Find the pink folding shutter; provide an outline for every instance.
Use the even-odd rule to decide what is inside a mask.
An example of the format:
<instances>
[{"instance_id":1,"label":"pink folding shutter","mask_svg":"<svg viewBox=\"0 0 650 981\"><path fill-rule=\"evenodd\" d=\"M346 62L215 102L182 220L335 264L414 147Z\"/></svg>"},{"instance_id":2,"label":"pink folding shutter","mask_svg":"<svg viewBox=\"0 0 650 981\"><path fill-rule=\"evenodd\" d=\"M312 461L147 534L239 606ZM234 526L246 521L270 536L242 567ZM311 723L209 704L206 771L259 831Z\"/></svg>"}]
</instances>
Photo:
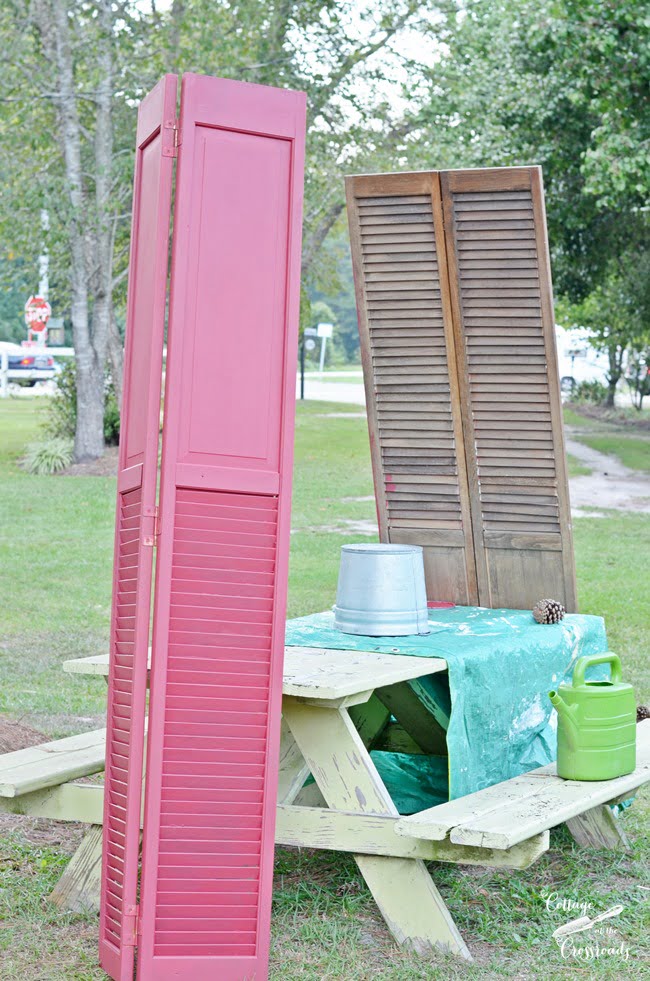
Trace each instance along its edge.
<instances>
[{"instance_id":1,"label":"pink folding shutter","mask_svg":"<svg viewBox=\"0 0 650 981\"><path fill-rule=\"evenodd\" d=\"M182 85L179 162L177 174L154 624L138 975L144 981L191 977L195 981L266 978L267 972L287 576L299 288L305 100L301 93L185 74Z\"/></svg>"},{"instance_id":2,"label":"pink folding shutter","mask_svg":"<svg viewBox=\"0 0 650 981\"><path fill-rule=\"evenodd\" d=\"M165 76L141 103L138 114L124 378L123 425L120 440L109 677L100 934L100 964L115 981L127 981L133 978L141 805L147 663L149 636L153 546L154 536L161 382L173 158L173 128L176 110L177 78L171 75Z\"/></svg>"}]
</instances>

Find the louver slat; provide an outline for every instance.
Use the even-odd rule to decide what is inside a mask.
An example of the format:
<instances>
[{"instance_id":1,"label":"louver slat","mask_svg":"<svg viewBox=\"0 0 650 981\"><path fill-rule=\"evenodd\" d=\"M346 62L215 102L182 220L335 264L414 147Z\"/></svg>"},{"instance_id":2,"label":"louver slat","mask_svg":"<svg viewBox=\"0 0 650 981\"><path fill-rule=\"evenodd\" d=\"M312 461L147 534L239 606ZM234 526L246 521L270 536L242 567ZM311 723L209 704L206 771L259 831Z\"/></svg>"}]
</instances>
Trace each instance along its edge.
<instances>
[{"instance_id":1,"label":"louver slat","mask_svg":"<svg viewBox=\"0 0 650 981\"><path fill-rule=\"evenodd\" d=\"M196 981L259 979L267 978L288 555L299 288L305 98L299 93L185 74L181 102L181 150L177 175L161 484L160 538L157 558L142 879L142 931L137 976L147 981L186 977Z\"/></svg>"},{"instance_id":2,"label":"louver slat","mask_svg":"<svg viewBox=\"0 0 650 981\"><path fill-rule=\"evenodd\" d=\"M140 104L138 119L124 377L124 394L119 458L108 702L107 753L100 928L100 964L115 981L132 981L135 943L133 910L137 899L145 708L153 549L146 542L154 532L163 339L173 158L164 152L173 135L163 124L175 118L176 76L166 76Z\"/></svg>"},{"instance_id":3,"label":"louver slat","mask_svg":"<svg viewBox=\"0 0 650 981\"><path fill-rule=\"evenodd\" d=\"M466 452L472 492L472 517L481 603L494 607L528 607L547 594L561 600L570 611L576 608L575 583L556 355L549 265L540 171L536 168L512 168L489 171L448 172L441 174L461 393L465 408L464 421Z\"/></svg>"},{"instance_id":4,"label":"louver slat","mask_svg":"<svg viewBox=\"0 0 650 981\"><path fill-rule=\"evenodd\" d=\"M416 543L424 546L428 598L472 604L477 598L468 493L462 444L462 432L455 374L452 326L449 310L446 265L439 186L435 175L389 175L347 179L347 198L376 497L381 540L397 543Z\"/></svg>"}]
</instances>

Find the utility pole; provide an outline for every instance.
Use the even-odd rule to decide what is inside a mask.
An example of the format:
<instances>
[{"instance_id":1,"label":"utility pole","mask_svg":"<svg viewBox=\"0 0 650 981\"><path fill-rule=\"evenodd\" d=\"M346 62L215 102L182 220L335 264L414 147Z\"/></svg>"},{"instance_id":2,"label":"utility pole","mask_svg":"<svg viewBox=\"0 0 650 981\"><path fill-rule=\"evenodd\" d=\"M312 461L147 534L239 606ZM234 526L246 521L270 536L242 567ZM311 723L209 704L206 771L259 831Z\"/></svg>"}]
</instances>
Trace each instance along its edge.
<instances>
[{"instance_id":1,"label":"utility pole","mask_svg":"<svg viewBox=\"0 0 650 981\"><path fill-rule=\"evenodd\" d=\"M300 399L304 401L305 375L305 350L311 351L315 349L316 345L316 338L318 333L316 328L304 328L303 335L301 340L300 355L300 369L301 373L300 386Z\"/></svg>"}]
</instances>

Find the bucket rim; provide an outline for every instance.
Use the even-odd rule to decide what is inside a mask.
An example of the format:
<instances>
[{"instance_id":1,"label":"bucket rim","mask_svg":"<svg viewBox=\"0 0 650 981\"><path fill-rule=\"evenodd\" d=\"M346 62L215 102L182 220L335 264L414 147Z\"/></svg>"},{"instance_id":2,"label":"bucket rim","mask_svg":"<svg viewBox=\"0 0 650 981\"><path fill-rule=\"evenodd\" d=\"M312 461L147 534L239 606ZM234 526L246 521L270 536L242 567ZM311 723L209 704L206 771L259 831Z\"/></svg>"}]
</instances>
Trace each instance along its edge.
<instances>
[{"instance_id":1,"label":"bucket rim","mask_svg":"<svg viewBox=\"0 0 650 981\"><path fill-rule=\"evenodd\" d=\"M356 553L381 554L415 554L423 552L423 547L418 545L383 543L361 543L359 544L345 544L341 546L341 551Z\"/></svg>"}]
</instances>

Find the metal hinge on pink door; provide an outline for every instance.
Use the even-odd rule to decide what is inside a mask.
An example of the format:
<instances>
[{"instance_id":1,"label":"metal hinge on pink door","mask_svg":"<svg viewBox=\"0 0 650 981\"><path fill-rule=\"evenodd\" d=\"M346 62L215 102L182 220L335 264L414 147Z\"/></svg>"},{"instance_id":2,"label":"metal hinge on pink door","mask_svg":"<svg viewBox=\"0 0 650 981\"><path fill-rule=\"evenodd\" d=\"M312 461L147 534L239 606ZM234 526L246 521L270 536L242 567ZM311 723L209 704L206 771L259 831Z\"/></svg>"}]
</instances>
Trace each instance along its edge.
<instances>
[{"instance_id":1,"label":"metal hinge on pink door","mask_svg":"<svg viewBox=\"0 0 650 981\"><path fill-rule=\"evenodd\" d=\"M122 931L122 945L128 947L137 947L140 932L140 920L139 916L140 910L139 905L129 905L124 908Z\"/></svg>"},{"instance_id":2,"label":"metal hinge on pink door","mask_svg":"<svg viewBox=\"0 0 650 981\"><path fill-rule=\"evenodd\" d=\"M166 157L177 157L180 144L180 139L179 134L180 130L179 125L179 118L166 121L163 126L163 145L162 154Z\"/></svg>"},{"instance_id":3,"label":"metal hinge on pink door","mask_svg":"<svg viewBox=\"0 0 650 981\"><path fill-rule=\"evenodd\" d=\"M142 511L142 537L141 541L144 546L154 547L158 544L159 532L159 510L157 505L152 507L144 507Z\"/></svg>"}]
</instances>

